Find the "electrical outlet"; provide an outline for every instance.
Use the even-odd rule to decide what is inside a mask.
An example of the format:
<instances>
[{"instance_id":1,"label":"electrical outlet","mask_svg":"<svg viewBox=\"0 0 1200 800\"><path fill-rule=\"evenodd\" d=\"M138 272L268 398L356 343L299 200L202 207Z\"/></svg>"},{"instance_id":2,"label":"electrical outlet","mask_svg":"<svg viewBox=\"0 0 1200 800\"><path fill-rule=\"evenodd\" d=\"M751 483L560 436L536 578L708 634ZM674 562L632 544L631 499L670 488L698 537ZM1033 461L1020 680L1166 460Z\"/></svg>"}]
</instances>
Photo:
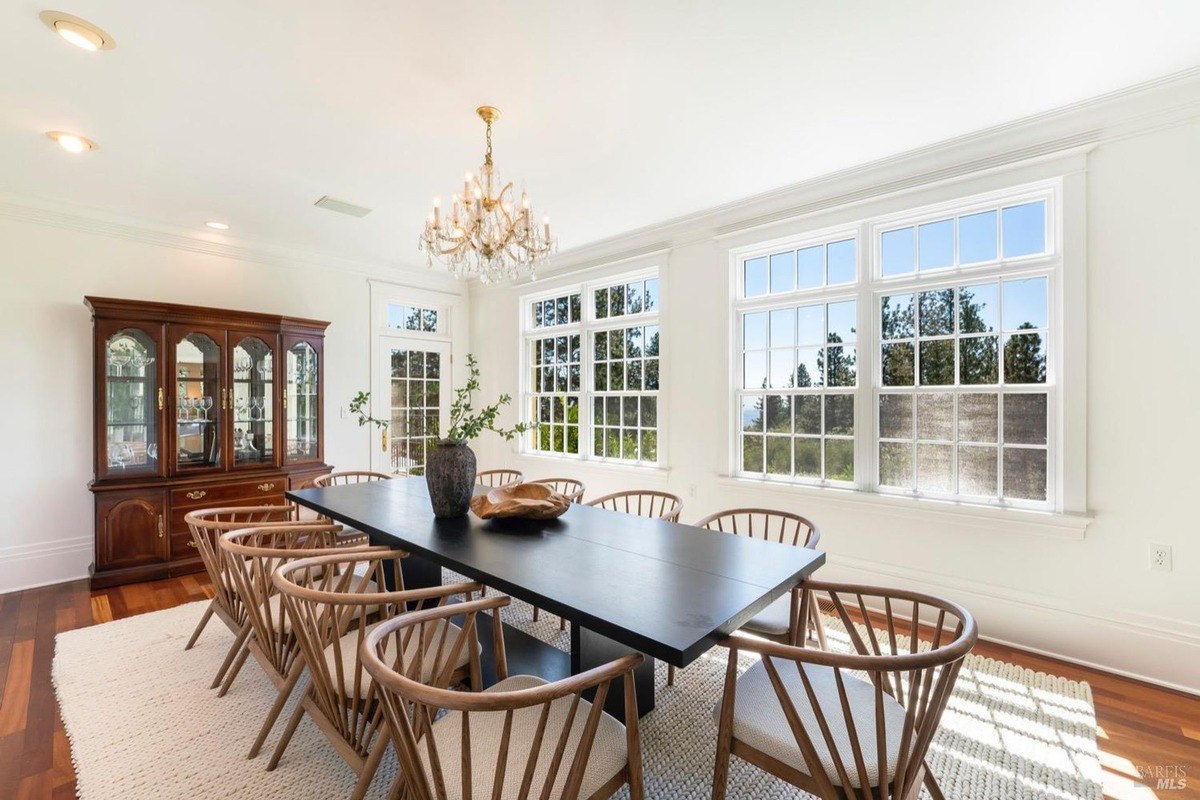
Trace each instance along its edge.
<instances>
[{"instance_id":1,"label":"electrical outlet","mask_svg":"<svg viewBox=\"0 0 1200 800\"><path fill-rule=\"evenodd\" d=\"M340 414L340 418L345 419L349 417L349 411L348 407L344 406L340 406L339 409Z\"/></svg>"},{"instance_id":2,"label":"electrical outlet","mask_svg":"<svg viewBox=\"0 0 1200 800\"><path fill-rule=\"evenodd\" d=\"M1163 544L1149 544L1149 569L1159 571L1172 571L1172 550L1171 546Z\"/></svg>"},{"instance_id":3,"label":"electrical outlet","mask_svg":"<svg viewBox=\"0 0 1200 800\"><path fill-rule=\"evenodd\" d=\"M689 497L694 498L696 497L697 487L693 482L688 485L688 493Z\"/></svg>"}]
</instances>

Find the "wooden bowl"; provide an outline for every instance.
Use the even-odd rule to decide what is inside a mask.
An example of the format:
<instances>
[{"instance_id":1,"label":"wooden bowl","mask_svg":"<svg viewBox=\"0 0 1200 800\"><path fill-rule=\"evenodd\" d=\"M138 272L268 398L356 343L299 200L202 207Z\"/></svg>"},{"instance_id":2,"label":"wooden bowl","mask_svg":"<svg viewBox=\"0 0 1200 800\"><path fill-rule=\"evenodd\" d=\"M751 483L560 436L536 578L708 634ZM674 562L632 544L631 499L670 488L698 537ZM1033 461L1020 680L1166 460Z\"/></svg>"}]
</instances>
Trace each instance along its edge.
<instances>
[{"instance_id":1,"label":"wooden bowl","mask_svg":"<svg viewBox=\"0 0 1200 800\"><path fill-rule=\"evenodd\" d=\"M567 511L571 504L570 499L565 495L555 492L547 485L538 483L519 483L494 488L484 494L475 496L471 502L471 510L482 519L507 518L548 519L557 518Z\"/></svg>"}]
</instances>

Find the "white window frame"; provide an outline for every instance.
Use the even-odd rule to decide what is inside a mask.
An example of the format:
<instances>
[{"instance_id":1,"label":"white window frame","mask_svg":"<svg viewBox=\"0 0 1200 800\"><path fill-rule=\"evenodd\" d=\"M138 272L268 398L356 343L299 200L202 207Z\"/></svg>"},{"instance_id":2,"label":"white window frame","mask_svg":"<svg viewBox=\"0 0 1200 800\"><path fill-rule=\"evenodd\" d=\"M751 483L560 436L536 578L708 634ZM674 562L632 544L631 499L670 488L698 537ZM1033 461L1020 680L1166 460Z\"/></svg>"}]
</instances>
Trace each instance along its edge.
<instances>
[{"instance_id":1,"label":"white window frame","mask_svg":"<svg viewBox=\"0 0 1200 800\"><path fill-rule=\"evenodd\" d=\"M546 393L534 391L531 385L531 353L534 340L576 334L580 335L580 390L579 454L539 450L531 445L531 434L520 438L519 453L528 456L629 468L662 468L666 463L666 424L664 412L666 355L664 321L665 280L659 268L654 266L596 277L580 282L559 285L554 288L521 296L519 300L521 416L537 420L533 397ZM597 392L595 388L593 334L635 326L659 326L659 389L652 392L644 391ZM594 455L593 399L612 394L656 397L656 461L635 460ZM615 317L596 318L594 293L597 289L651 278L659 280L658 307L653 311ZM538 328L534 327L532 308L533 303L576 293L581 295L581 318L579 322Z\"/></svg>"},{"instance_id":2,"label":"white window frame","mask_svg":"<svg viewBox=\"0 0 1200 800\"><path fill-rule=\"evenodd\" d=\"M453 387L462 384L467 342L467 297L461 294L377 280L369 280L370 298L370 367L371 415L381 419L390 419L391 370L385 368L382 356L394 347L415 349L432 344L449 348L449 362L442 367L442 388L440 400L439 425L443 431L448 423L448 410ZM388 309L390 305L401 305L438 311L437 331L417 331L393 327L388 324ZM370 463L372 468L384 471L385 462L380 454L379 437L371 435ZM347 413L344 406L340 406L342 415Z\"/></svg>"},{"instance_id":3,"label":"white window frame","mask_svg":"<svg viewBox=\"0 0 1200 800\"><path fill-rule=\"evenodd\" d=\"M1063 311L1067 302L1082 302L1082 276L1065 286L1070 270L1083 268L1078 263L1068 267L1068 259L1079 260L1079 254L1066 252L1065 239L1078 234L1066 229L1082 226L1082 179L1067 186L1065 178L1056 178L867 217L856 222L729 249L731 292L730 336L729 467L731 477L763 483L828 490L845 489L884 496L943 501L969 507L998 507L1062 513L1083 510L1079 478L1071 488L1063 478L1067 458L1076 463L1078 447L1063 429L1064 402L1078 402L1078 389L1063 386L1066 317L1080 317ZM1047 500L1043 502L942 495L881 487L878 478L878 406L880 393L949 391L957 396L971 386L881 387L879 314L883 296L1040 275L1048 278L1046 383L995 388L1002 407L1004 394L1023 391L1047 394ZM857 299L855 418L855 479L853 484L808 478L748 473L741 468L743 313L810 304ZM1046 201L1045 254L1005 259L999 237L995 261L889 277L881 276L880 237L884 231L1040 200ZM835 241L852 236L856 239L857 282L746 298L741 267L746 260L788 249ZM1078 207L1067 217L1063 198L1067 192Z\"/></svg>"}]
</instances>

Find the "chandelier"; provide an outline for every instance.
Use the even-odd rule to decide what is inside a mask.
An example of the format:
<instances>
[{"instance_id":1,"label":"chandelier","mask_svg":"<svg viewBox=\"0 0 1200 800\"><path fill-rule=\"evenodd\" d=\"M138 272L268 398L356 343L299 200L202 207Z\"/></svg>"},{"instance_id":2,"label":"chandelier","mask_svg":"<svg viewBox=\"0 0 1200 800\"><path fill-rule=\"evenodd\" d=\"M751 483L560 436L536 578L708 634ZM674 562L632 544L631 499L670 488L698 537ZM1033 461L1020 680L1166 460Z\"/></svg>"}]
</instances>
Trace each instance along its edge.
<instances>
[{"instance_id":1,"label":"chandelier","mask_svg":"<svg viewBox=\"0 0 1200 800\"><path fill-rule=\"evenodd\" d=\"M519 201L515 201L513 183L502 184L493 164L492 151L492 124L499 116L499 109L482 105L476 111L486 124L486 154L478 175L466 174L461 195L454 194L448 212L443 212L436 197L418 243L418 249L426 254L430 268L436 260L445 265L455 278L477 278L485 284L514 279L527 273L533 279L536 266L557 251L557 242L551 236L549 220L545 217L540 227L534 224L530 201L523 188Z\"/></svg>"}]
</instances>

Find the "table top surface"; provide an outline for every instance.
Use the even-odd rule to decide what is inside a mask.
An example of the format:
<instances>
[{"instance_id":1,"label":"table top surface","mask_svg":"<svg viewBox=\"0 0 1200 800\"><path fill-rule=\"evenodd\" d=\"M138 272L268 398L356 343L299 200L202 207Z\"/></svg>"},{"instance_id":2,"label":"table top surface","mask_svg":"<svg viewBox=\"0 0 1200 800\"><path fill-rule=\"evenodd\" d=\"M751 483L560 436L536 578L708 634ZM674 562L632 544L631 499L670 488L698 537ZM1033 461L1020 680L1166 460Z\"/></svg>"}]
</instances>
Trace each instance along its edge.
<instances>
[{"instance_id":1,"label":"table top surface","mask_svg":"<svg viewBox=\"0 0 1200 800\"><path fill-rule=\"evenodd\" d=\"M400 478L392 480L286 492L289 499L370 535L373 544L391 544L549 611L641 652L679 666L686 666L821 566L826 556L818 551L576 504L557 520L482 520L473 514L454 519L434 518L424 478Z\"/></svg>"}]
</instances>

